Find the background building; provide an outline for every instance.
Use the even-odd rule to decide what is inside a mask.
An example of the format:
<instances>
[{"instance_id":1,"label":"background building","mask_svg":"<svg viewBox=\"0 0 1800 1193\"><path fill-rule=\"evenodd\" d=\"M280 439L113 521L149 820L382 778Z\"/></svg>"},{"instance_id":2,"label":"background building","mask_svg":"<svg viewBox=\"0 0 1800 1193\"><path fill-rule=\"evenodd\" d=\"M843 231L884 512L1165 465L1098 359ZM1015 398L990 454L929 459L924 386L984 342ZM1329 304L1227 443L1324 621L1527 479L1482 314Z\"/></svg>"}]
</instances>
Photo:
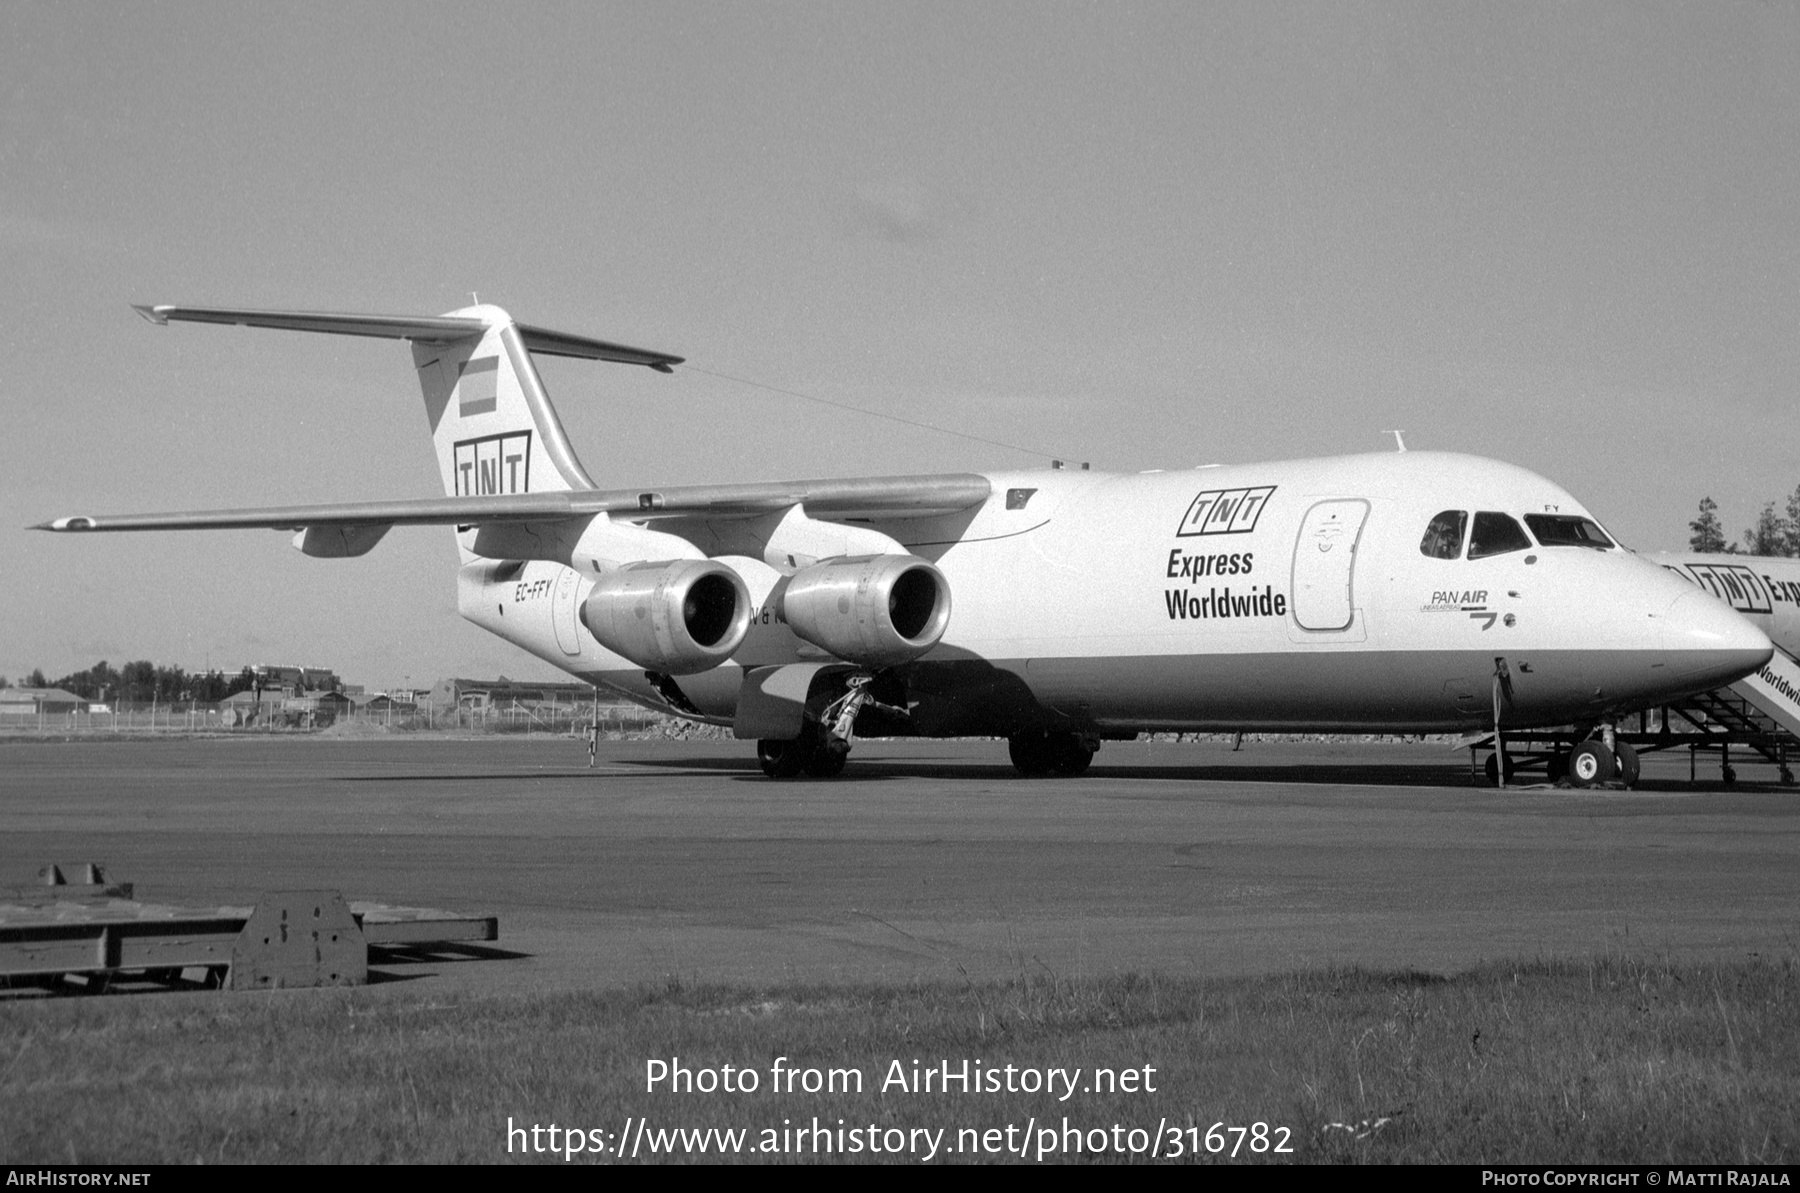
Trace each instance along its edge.
<instances>
[{"instance_id":1,"label":"background building","mask_svg":"<svg viewBox=\"0 0 1800 1193\"><path fill-rule=\"evenodd\" d=\"M0 717L32 717L88 711L90 702L73 693L57 688L23 687L0 688Z\"/></svg>"},{"instance_id":2,"label":"background building","mask_svg":"<svg viewBox=\"0 0 1800 1193\"><path fill-rule=\"evenodd\" d=\"M512 681L503 676L493 680L459 678L441 679L431 688L430 701L437 709L469 708L479 710L510 707L536 708L592 705L596 691L590 684L526 681ZM609 698L603 703L618 703L617 698Z\"/></svg>"}]
</instances>

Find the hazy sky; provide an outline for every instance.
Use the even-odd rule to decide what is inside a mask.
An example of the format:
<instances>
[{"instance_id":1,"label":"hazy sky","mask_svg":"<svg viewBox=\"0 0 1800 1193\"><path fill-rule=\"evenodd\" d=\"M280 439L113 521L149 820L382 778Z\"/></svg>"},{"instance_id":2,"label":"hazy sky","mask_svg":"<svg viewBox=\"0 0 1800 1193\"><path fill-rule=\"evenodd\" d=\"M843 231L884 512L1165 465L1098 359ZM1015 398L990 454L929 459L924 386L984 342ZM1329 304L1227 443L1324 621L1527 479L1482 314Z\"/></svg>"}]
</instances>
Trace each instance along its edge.
<instances>
[{"instance_id":1,"label":"hazy sky","mask_svg":"<svg viewBox=\"0 0 1800 1193\"><path fill-rule=\"evenodd\" d=\"M146 658L193 668L261 661L327 665L370 687L447 675L555 674L456 617L450 531L400 529L360 561L310 561L272 532L60 538L19 528L61 514L437 495L439 484L408 352L398 343L140 322L129 301L415 313L497 301L525 321L685 355L697 366L1035 449L1035 456L825 409L705 375L550 360L540 367L586 467L605 486L1036 466L1051 453L1122 471L1387 449L1398 426L1412 447L1471 451L1521 464L1566 485L1634 548L1681 547L1700 497L1711 494L1734 535L1800 480L1800 6L1795 3L1363 5L1231 4L93 4L0 5L0 325L8 428L0 440L0 675Z\"/></svg>"}]
</instances>

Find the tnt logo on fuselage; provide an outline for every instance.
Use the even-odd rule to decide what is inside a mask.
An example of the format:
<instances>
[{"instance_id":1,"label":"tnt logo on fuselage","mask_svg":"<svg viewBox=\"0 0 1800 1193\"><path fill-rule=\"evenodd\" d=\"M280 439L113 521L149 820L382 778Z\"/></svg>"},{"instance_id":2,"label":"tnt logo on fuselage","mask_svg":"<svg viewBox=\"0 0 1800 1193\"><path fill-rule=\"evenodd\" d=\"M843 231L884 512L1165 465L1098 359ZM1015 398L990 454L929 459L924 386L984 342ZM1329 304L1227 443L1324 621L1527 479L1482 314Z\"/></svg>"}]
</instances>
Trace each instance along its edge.
<instances>
[{"instance_id":1,"label":"tnt logo on fuselage","mask_svg":"<svg viewBox=\"0 0 1800 1193\"><path fill-rule=\"evenodd\" d=\"M520 431L455 442L454 448L456 496L479 496L528 492L531 448L531 431Z\"/></svg>"},{"instance_id":2,"label":"tnt logo on fuselage","mask_svg":"<svg viewBox=\"0 0 1800 1193\"><path fill-rule=\"evenodd\" d=\"M1768 593L1751 568L1739 565L1718 565L1691 563L1685 565L1688 575L1683 575L1682 569L1665 565L1665 569L1696 583L1741 613L1770 614L1774 611Z\"/></svg>"},{"instance_id":3,"label":"tnt logo on fuselage","mask_svg":"<svg viewBox=\"0 0 1800 1193\"><path fill-rule=\"evenodd\" d=\"M1197 495L1184 516L1177 532L1178 537L1202 535L1248 533L1253 531L1259 517L1277 486L1202 491Z\"/></svg>"}]
</instances>

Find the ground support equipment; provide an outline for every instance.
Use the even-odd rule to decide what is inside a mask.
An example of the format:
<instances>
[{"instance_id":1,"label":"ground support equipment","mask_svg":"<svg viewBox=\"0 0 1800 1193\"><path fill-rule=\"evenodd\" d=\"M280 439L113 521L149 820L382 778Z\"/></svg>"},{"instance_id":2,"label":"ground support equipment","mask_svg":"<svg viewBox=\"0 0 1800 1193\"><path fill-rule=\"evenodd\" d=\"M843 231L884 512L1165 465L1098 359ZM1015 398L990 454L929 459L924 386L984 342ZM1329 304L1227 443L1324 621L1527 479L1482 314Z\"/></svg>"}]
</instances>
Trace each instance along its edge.
<instances>
[{"instance_id":1,"label":"ground support equipment","mask_svg":"<svg viewBox=\"0 0 1800 1193\"><path fill-rule=\"evenodd\" d=\"M1756 755L1775 766L1780 784L1794 786L1793 760L1800 756L1800 738L1728 688L1693 697L1679 704L1641 712L1620 720L1614 728L1613 739L1639 754L1686 748L1690 755L1690 782L1698 781L1697 759L1700 754L1718 754L1721 781L1731 785L1738 777L1732 754L1733 746L1741 750L1740 759ZM1588 736L1575 726L1527 731L1505 730L1504 738L1506 781L1515 783L1535 770L1539 781L1585 785L1569 771L1570 752ZM1494 784L1500 765L1493 734L1484 732L1458 744L1469 750L1471 782Z\"/></svg>"},{"instance_id":2,"label":"ground support equipment","mask_svg":"<svg viewBox=\"0 0 1800 1193\"><path fill-rule=\"evenodd\" d=\"M346 901L337 890L265 892L253 907L195 908L149 903L134 899L131 884L109 883L98 865L44 868L37 885L0 888L0 986L105 990L126 981L242 990L366 984L370 948L415 950L498 940L497 917Z\"/></svg>"}]
</instances>

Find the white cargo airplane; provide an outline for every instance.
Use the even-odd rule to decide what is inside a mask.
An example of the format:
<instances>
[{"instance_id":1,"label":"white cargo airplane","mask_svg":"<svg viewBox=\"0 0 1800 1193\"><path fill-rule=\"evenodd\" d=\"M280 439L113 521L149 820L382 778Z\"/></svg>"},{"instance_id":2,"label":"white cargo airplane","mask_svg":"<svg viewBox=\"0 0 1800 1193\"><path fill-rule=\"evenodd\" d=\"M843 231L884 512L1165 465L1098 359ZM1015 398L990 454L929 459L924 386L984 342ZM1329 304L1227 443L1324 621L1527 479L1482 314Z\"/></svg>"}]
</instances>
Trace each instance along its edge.
<instances>
[{"instance_id":1,"label":"white cargo airplane","mask_svg":"<svg viewBox=\"0 0 1800 1193\"><path fill-rule=\"evenodd\" d=\"M671 369L681 358L516 324L501 308L482 304L433 318L164 307L138 309L156 324L180 320L411 340L447 496L437 498L225 511L57 518L41 528L62 532L252 528L298 529L297 548L320 558L363 555L395 525L452 524L463 557L457 587L463 616L576 677L658 709L725 726L758 743L762 768L773 777L837 774L856 734L1005 736L1024 775L1080 774L1102 741L1149 731L1439 732L1574 725L1568 744L1597 764L1572 773L1611 773L1607 727L1622 713L1724 685L1760 668L1772 655L1765 633L1689 583L1620 549L1563 488L1517 467L1463 455L1409 452L1123 475L1059 470L821 480L625 491L599 489L576 458L530 358L536 352Z\"/></svg>"}]
</instances>

